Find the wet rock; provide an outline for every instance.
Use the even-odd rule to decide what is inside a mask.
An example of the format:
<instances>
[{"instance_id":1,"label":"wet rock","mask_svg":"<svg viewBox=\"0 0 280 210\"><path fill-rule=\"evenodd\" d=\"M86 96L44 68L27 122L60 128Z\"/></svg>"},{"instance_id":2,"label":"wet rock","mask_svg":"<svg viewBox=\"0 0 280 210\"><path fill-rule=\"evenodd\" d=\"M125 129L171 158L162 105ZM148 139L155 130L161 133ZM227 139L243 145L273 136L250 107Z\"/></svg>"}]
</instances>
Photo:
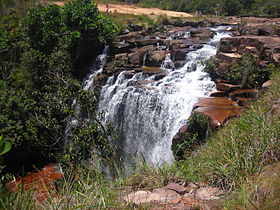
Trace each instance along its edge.
<instances>
[{"instance_id":1,"label":"wet rock","mask_svg":"<svg viewBox=\"0 0 280 210\"><path fill-rule=\"evenodd\" d=\"M162 79L168 75L164 73L161 74L158 74L154 75L154 80L157 81Z\"/></svg>"},{"instance_id":2,"label":"wet rock","mask_svg":"<svg viewBox=\"0 0 280 210\"><path fill-rule=\"evenodd\" d=\"M241 85L234 85L226 83L218 83L216 86L217 90L230 92L241 88Z\"/></svg>"},{"instance_id":3,"label":"wet rock","mask_svg":"<svg viewBox=\"0 0 280 210\"><path fill-rule=\"evenodd\" d=\"M258 96L258 90L252 89L240 89L242 90L237 90L230 93L229 92L229 96L232 100L236 100L237 97L247 98L251 98L256 99Z\"/></svg>"},{"instance_id":4,"label":"wet rock","mask_svg":"<svg viewBox=\"0 0 280 210\"><path fill-rule=\"evenodd\" d=\"M179 61L175 61L174 64L175 68L178 69L182 67L186 64L186 60L177 60Z\"/></svg>"},{"instance_id":5,"label":"wet rock","mask_svg":"<svg viewBox=\"0 0 280 210\"><path fill-rule=\"evenodd\" d=\"M126 71L124 74L125 78L128 79L132 78L134 75L134 71Z\"/></svg>"},{"instance_id":6,"label":"wet rock","mask_svg":"<svg viewBox=\"0 0 280 210\"><path fill-rule=\"evenodd\" d=\"M251 98L237 97L235 98L237 99L235 99L239 106L248 106L248 102L254 100Z\"/></svg>"},{"instance_id":7,"label":"wet rock","mask_svg":"<svg viewBox=\"0 0 280 210\"><path fill-rule=\"evenodd\" d=\"M134 85L135 87L140 88L146 88L147 85L153 82L152 80L141 80L134 83Z\"/></svg>"},{"instance_id":8,"label":"wet rock","mask_svg":"<svg viewBox=\"0 0 280 210\"><path fill-rule=\"evenodd\" d=\"M153 51L149 53L148 54L146 58L146 62L145 65L153 67L160 67L162 62L165 60L166 56L168 53L168 51Z\"/></svg>"},{"instance_id":9,"label":"wet rock","mask_svg":"<svg viewBox=\"0 0 280 210\"><path fill-rule=\"evenodd\" d=\"M172 50L171 53L171 57L172 61L174 61L185 60L186 58L186 51L180 50Z\"/></svg>"},{"instance_id":10,"label":"wet rock","mask_svg":"<svg viewBox=\"0 0 280 210\"><path fill-rule=\"evenodd\" d=\"M209 29L202 29L200 30L195 30L190 32L190 36L193 38L199 38L200 40L204 40L209 39L214 37L215 33L215 32Z\"/></svg>"},{"instance_id":11,"label":"wet rock","mask_svg":"<svg viewBox=\"0 0 280 210\"><path fill-rule=\"evenodd\" d=\"M175 139L175 142L177 138L178 139L186 133L188 128L188 123L187 123L183 125L179 128L179 129L177 133L173 138L173 142Z\"/></svg>"},{"instance_id":12,"label":"wet rock","mask_svg":"<svg viewBox=\"0 0 280 210\"><path fill-rule=\"evenodd\" d=\"M211 92L210 97L228 97L228 93L225 91L217 91L212 93Z\"/></svg>"},{"instance_id":13,"label":"wet rock","mask_svg":"<svg viewBox=\"0 0 280 210\"><path fill-rule=\"evenodd\" d=\"M157 74L165 74L166 72L166 71L158 67L143 67L135 69L136 72L142 72L149 75L149 76Z\"/></svg>"},{"instance_id":14,"label":"wet rock","mask_svg":"<svg viewBox=\"0 0 280 210\"><path fill-rule=\"evenodd\" d=\"M156 50L156 47L154 46L147 46L140 48L132 49L132 53L129 53L128 56L128 60L130 64L139 65L143 65L144 60L144 56L148 54L150 52Z\"/></svg>"}]
</instances>

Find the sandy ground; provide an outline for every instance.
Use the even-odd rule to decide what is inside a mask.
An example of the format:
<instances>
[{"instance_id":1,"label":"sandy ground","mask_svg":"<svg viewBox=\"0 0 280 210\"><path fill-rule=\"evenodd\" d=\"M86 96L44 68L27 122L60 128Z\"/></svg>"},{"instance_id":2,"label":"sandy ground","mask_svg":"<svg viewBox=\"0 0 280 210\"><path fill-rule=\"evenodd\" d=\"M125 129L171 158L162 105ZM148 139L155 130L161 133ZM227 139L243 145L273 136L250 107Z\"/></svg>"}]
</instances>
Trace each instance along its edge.
<instances>
[{"instance_id":1,"label":"sandy ground","mask_svg":"<svg viewBox=\"0 0 280 210\"><path fill-rule=\"evenodd\" d=\"M149 15L153 16L166 15L169 17L193 17L193 16L187 13L163 10L156 8L143 8L132 5L120 4L108 4L109 12L112 13L128 14L139 15ZM107 11L107 7L106 4L98 4L98 7L101 12L105 12ZM64 2L52 2L57 5L62 6L64 5Z\"/></svg>"}]
</instances>

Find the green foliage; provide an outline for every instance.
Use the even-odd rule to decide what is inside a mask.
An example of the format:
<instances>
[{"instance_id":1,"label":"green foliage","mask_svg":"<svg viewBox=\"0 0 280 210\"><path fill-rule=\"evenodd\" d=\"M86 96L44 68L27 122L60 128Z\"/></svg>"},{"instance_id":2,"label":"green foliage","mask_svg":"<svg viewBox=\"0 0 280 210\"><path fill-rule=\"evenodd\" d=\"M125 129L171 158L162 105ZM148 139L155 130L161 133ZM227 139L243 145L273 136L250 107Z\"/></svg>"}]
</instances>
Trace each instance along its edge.
<instances>
[{"instance_id":1,"label":"green foliage","mask_svg":"<svg viewBox=\"0 0 280 210\"><path fill-rule=\"evenodd\" d=\"M185 155L189 155L195 148L195 147L199 145L205 140L207 132L209 129L209 120L207 116L201 113L197 112L193 112L189 119L187 127L187 131L177 140L176 141L174 145L172 145L172 149L176 158L179 159L183 158Z\"/></svg>"},{"instance_id":2,"label":"green foliage","mask_svg":"<svg viewBox=\"0 0 280 210\"><path fill-rule=\"evenodd\" d=\"M279 114L268 119L266 115L270 108L271 108L272 102L279 98L280 80L279 72L273 76L274 83L270 90L255 104L251 107L238 119L233 120L228 123L226 127L219 131L210 139L208 141L206 145L200 149L186 161L181 161L181 170L185 176L193 181L201 180L208 181L212 184L224 189L228 189L231 190L241 186L252 175L262 170L264 166L271 164L280 160L279 147L279 142L280 136L278 131L280 128Z\"/></svg>"},{"instance_id":3,"label":"green foliage","mask_svg":"<svg viewBox=\"0 0 280 210\"><path fill-rule=\"evenodd\" d=\"M222 78L234 84L239 84L246 88L257 88L261 87L262 84L269 79L271 74L276 71L276 66L273 64L271 64L266 67L262 67L258 66L258 59L252 55L250 54L246 54L242 57L241 61L231 67L228 72L224 73L223 75L219 75L217 72L217 64L215 60L211 58L208 62L207 60L206 66L204 70L205 72L209 73L212 78Z\"/></svg>"},{"instance_id":4,"label":"green foliage","mask_svg":"<svg viewBox=\"0 0 280 210\"><path fill-rule=\"evenodd\" d=\"M271 70L274 68L273 65L263 68L265 67L258 67L258 59L254 57L255 56L249 54L245 54L242 58L240 62L232 66L229 71L225 76L225 80L226 79L235 84L240 84L244 87L253 88L260 87L263 83L264 82L268 80L272 72Z\"/></svg>"},{"instance_id":5,"label":"green foliage","mask_svg":"<svg viewBox=\"0 0 280 210\"><path fill-rule=\"evenodd\" d=\"M40 6L30 11L26 17L16 13L0 18L0 53L1 57L0 64L0 109L0 134L13 144L11 151L6 155L5 162L8 170L27 164L28 165L54 161L61 157L57 155L64 150L64 138L68 115L74 115L72 104L73 99L76 98L82 109L83 113L90 113L95 114L97 100L96 97L84 97L91 94L80 91L81 85L76 77L83 76L80 69L84 69L101 50L104 46L112 41L118 30L117 26L107 18L103 17L98 11L96 5L89 0L75 0L68 2L63 8L52 4L46 7ZM89 123L75 128L73 132L73 139L76 150L85 154L95 146L98 154L98 149L105 151L105 147L109 145L107 132L100 123L91 117ZM88 147L84 146L89 142L94 142ZM78 158L87 157L86 155Z\"/></svg>"}]
</instances>

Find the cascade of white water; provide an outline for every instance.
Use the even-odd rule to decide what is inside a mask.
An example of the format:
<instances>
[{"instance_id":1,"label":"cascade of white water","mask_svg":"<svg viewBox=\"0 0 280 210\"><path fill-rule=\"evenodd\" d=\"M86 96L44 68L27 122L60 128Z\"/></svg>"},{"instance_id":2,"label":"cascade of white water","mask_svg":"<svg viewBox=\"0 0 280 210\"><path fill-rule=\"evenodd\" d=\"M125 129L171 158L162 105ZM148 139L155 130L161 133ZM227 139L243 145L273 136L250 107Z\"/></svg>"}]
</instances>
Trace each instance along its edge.
<instances>
[{"instance_id":1,"label":"cascade of white water","mask_svg":"<svg viewBox=\"0 0 280 210\"><path fill-rule=\"evenodd\" d=\"M95 77L100 73L102 72L103 68L106 63L107 52L108 50L108 46L106 46L103 50L102 54L101 54L98 56L96 58L94 62L90 68L90 71L86 78L84 80L82 84L83 88L83 90L90 90L90 89L93 85ZM81 114L81 110L80 106L77 102L77 99L74 99L72 103L72 107L74 108L75 112L75 117L71 116L67 117L69 122L66 127L65 132L65 147L68 143L68 138L71 134L71 129L76 126L78 125L80 116Z\"/></svg>"},{"instance_id":2,"label":"cascade of white water","mask_svg":"<svg viewBox=\"0 0 280 210\"><path fill-rule=\"evenodd\" d=\"M105 117L105 121L111 121L120 132L120 136L119 141L124 153L124 163L127 167L137 159L142 158L154 164L159 164L172 162L174 158L171 149L172 139L182 124L187 121L191 113L193 106L199 97L207 96L215 89L215 85L203 70L204 66L200 61L207 59L216 54L217 47L216 46L219 40L223 37L230 36L226 33L220 32L218 28L216 36L212 39L200 49L196 51L192 51L187 54L187 64L181 68L174 71L170 70L166 71L167 75L162 79L158 81L153 81L152 77L142 73L135 73L132 78L127 78L124 71L117 76L113 76L109 78L106 84L101 91L99 105L99 111L103 110L106 112ZM134 84L140 81L146 81L143 88L138 87Z\"/></svg>"}]
</instances>

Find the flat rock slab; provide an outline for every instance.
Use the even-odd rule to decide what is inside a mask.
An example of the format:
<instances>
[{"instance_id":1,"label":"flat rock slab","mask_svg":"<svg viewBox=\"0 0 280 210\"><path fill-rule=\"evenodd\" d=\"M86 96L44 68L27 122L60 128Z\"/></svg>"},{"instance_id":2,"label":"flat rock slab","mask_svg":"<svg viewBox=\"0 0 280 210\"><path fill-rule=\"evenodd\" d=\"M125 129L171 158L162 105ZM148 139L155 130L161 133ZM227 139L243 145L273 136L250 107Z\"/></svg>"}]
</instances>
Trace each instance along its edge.
<instances>
[{"instance_id":1,"label":"flat rock slab","mask_svg":"<svg viewBox=\"0 0 280 210\"><path fill-rule=\"evenodd\" d=\"M224 124L229 118L234 117L240 116L242 112L242 107L239 106L236 102L224 97L216 97L210 98L212 97L208 98L199 98L199 102L195 105L194 109L197 113L198 112L202 113L210 117L211 121L211 125L215 127L218 127Z\"/></svg>"},{"instance_id":2,"label":"flat rock slab","mask_svg":"<svg viewBox=\"0 0 280 210\"><path fill-rule=\"evenodd\" d=\"M157 188L159 189L154 189L152 192L148 191L141 191L133 192L127 195L124 199L126 201L130 203L133 203L138 205L143 203L158 202L169 202L172 200L181 198L180 194L172 190L164 188Z\"/></svg>"}]
</instances>

